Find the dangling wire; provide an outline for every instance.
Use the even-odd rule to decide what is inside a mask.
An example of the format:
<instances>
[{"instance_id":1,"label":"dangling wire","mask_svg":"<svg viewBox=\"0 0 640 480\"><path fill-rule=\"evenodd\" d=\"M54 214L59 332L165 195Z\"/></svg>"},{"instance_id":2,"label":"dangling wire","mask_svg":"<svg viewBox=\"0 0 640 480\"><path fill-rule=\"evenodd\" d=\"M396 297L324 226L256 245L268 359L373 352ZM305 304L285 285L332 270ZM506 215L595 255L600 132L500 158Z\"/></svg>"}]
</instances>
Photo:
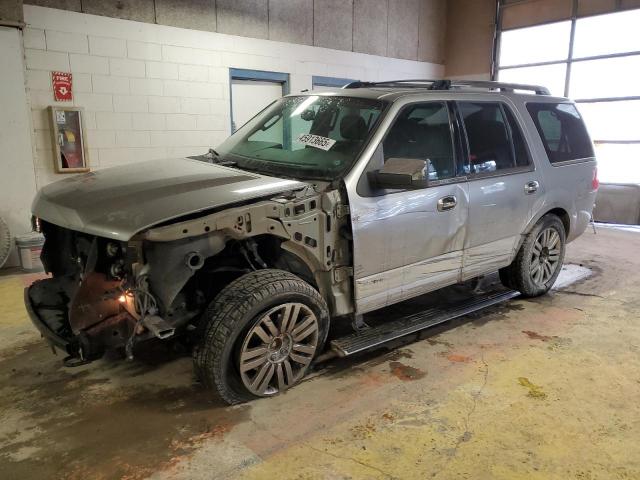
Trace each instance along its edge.
<instances>
[{"instance_id":1,"label":"dangling wire","mask_svg":"<svg viewBox=\"0 0 640 480\"><path fill-rule=\"evenodd\" d=\"M140 275L136 282L136 288L128 291L128 295L134 294L133 295L135 309L139 316L135 324L131 334L128 339L125 346L125 351L126 355L129 360L133 360L133 348L135 341L135 337L147 314L157 312L157 304L155 299L152 294L148 291L147 275Z\"/></svg>"}]
</instances>

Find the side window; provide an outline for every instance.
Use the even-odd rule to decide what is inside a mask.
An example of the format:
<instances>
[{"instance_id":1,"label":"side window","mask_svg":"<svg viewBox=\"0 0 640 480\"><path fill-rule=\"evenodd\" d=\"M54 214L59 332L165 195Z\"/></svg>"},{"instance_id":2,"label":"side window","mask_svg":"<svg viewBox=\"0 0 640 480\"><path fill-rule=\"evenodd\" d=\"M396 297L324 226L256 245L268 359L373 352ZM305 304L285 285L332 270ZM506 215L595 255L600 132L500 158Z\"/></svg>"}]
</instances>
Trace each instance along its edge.
<instances>
[{"instance_id":1,"label":"side window","mask_svg":"<svg viewBox=\"0 0 640 480\"><path fill-rule=\"evenodd\" d=\"M383 142L383 154L385 163L390 159L410 159L427 161L428 175L429 180L441 180L454 177L456 173L451 131L447 105L443 101L408 105L402 110L389 130Z\"/></svg>"},{"instance_id":2,"label":"side window","mask_svg":"<svg viewBox=\"0 0 640 480\"><path fill-rule=\"evenodd\" d=\"M594 157L593 146L583 121L574 105L566 103L527 103L527 109L531 115L542 140L549 159L551 163Z\"/></svg>"},{"instance_id":3,"label":"side window","mask_svg":"<svg viewBox=\"0 0 640 480\"><path fill-rule=\"evenodd\" d=\"M514 168L516 165L509 133L509 128L500 103L468 102L459 102L458 106L463 120L468 140L470 173L478 173L493 172L506 169Z\"/></svg>"},{"instance_id":4,"label":"side window","mask_svg":"<svg viewBox=\"0 0 640 480\"><path fill-rule=\"evenodd\" d=\"M503 109L506 114L508 122L510 127L517 167L523 167L531 164L531 160L529 152L527 148L521 128L510 109L503 105Z\"/></svg>"}]
</instances>

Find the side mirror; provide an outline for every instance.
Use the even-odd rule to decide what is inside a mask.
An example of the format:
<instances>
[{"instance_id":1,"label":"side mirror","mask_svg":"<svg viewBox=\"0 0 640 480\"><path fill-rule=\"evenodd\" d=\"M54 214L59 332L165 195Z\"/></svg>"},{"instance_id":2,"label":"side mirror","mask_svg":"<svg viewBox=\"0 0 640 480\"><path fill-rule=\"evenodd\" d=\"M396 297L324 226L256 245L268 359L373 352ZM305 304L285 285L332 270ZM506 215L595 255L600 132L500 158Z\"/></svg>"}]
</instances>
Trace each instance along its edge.
<instances>
[{"instance_id":1,"label":"side mirror","mask_svg":"<svg viewBox=\"0 0 640 480\"><path fill-rule=\"evenodd\" d=\"M369 179L376 187L384 189L416 189L428 187L429 182L431 164L429 160L425 160L404 158L389 158L381 169L369 172Z\"/></svg>"}]
</instances>

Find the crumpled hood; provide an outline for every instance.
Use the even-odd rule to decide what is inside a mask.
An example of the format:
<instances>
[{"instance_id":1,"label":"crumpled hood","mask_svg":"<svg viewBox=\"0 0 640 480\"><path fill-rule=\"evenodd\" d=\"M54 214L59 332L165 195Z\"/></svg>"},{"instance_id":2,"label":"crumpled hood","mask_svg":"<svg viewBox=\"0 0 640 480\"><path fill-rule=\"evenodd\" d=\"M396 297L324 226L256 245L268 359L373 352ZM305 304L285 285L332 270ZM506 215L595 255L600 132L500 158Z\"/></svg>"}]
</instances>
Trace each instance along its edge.
<instances>
[{"instance_id":1,"label":"crumpled hood","mask_svg":"<svg viewBox=\"0 0 640 480\"><path fill-rule=\"evenodd\" d=\"M163 222L189 214L238 202L305 187L305 183L268 176L185 158L158 160L111 168L72 177L49 185L40 190L32 205L34 215L59 226L103 237L126 241L140 231Z\"/></svg>"}]
</instances>

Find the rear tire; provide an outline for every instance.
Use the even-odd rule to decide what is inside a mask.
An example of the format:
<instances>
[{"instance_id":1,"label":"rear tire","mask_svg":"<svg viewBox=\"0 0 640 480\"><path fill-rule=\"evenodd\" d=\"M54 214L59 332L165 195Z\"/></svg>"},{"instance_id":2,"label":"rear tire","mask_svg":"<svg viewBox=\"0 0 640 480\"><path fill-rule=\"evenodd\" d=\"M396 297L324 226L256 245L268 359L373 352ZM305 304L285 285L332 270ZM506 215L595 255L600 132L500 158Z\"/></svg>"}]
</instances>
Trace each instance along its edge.
<instances>
[{"instance_id":1,"label":"rear tire","mask_svg":"<svg viewBox=\"0 0 640 480\"><path fill-rule=\"evenodd\" d=\"M194 351L194 366L197 374L206 386L216 389L220 396L229 404L237 404L257 398L276 395L300 382L306 373L314 357L321 352L328 333L329 315L325 301L315 289L298 277L286 271L267 269L246 274L229 284L216 296L203 315L204 333Z\"/></svg>"},{"instance_id":2,"label":"rear tire","mask_svg":"<svg viewBox=\"0 0 640 480\"><path fill-rule=\"evenodd\" d=\"M566 234L562 221L556 216L551 213L541 218L526 236L514 261L507 267L500 270L500 278L504 286L520 291L524 297L535 297L545 294L554 284L561 270L565 254Z\"/></svg>"}]
</instances>

